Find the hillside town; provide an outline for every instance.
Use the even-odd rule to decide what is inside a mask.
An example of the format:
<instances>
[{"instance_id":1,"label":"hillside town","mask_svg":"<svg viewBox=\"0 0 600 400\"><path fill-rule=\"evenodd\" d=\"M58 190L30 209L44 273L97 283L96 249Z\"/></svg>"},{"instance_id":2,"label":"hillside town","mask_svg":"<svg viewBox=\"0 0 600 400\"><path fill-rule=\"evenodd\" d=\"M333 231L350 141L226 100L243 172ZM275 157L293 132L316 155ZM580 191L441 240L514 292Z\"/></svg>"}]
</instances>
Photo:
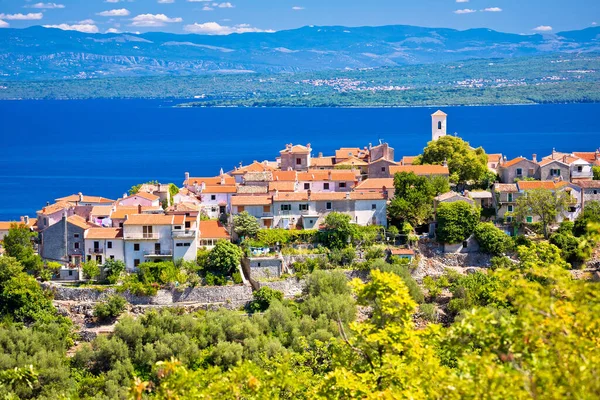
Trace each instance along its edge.
<instances>
[{"instance_id":1,"label":"hillside town","mask_svg":"<svg viewBox=\"0 0 600 400\"><path fill-rule=\"evenodd\" d=\"M333 155L316 154L310 144L286 144L275 159L238 166L227 172L221 170L217 176L197 177L185 172L181 187L174 191L171 185L154 182L140 185L135 192L116 199L81 193L65 196L41 207L35 217L23 216L19 222L38 234L34 241L38 253L45 262L59 263L61 268L54 278L62 280L77 280L81 278L80 265L93 260L100 266L109 260L121 260L130 272L145 262L195 260L200 249L211 249L221 240L240 240L234 229L234 218L241 214L248 214L258 222L260 229L321 230L328 215L332 213L349 215L351 223L360 226L380 226L385 230L390 220L389 206L396 193L394 177L405 172L420 177L439 177L451 181L451 190L437 195L433 200L435 209L444 203L464 202L488 211L486 218L509 235L523 233L529 224L540 222L538 215L526 215L518 225L513 214L520 198L537 189L566 194L569 206L557 214L554 223L573 221L580 215L587 202L600 200L600 180L594 180L594 167L600 166L600 150L562 152L553 150L551 154L510 159L500 154L487 154L487 170L496 177L487 187L471 188L453 181L448 163L432 164L415 163L421 156L404 156L398 159L391 144L382 143L362 147L340 147ZM431 144L447 136L447 115L440 110L431 115ZM443 251L461 253L478 250L468 239L458 243L446 243ZM436 222L435 216L418 227L415 231L430 239L435 238ZM15 221L0 222L0 240L6 235ZM406 255L415 255L408 244L404 243Z\"/></svg>"}]
</instances>

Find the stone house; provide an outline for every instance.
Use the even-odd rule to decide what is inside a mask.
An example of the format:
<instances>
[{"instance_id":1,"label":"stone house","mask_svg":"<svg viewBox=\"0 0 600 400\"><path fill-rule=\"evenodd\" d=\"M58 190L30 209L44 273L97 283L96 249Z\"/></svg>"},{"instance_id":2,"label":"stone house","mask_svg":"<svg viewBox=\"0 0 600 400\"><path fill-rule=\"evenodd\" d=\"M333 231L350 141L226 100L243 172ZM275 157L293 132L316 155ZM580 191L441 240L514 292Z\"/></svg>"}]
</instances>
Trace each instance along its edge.
<instances>
[{"instance_id":1,"label":"stone house","mask_svg":"<svg viewBox=\"0 0 600 400\"><path fill-rule=\"evenodd\" d=\"M495 183L492 188L493 198L492 198L494 206L496 210L496 216L498 220L504 220L509 223L512 222L512 214L516 205L516 201L520 194L517 185L513 183L509 184Z\"/></svg>"},{"instance_id":2,"label":"stone house","mask_svg":"<svg viewBox=\"0 0 600 400\"><path fill-rule=\"evenodd\" d=\"M455 192L451 191L440 195L434 198L434 210L436 210L440 203L451 203L459 201L463 201L471 205L474 205L474 201L470 198Z\"/></svg>"},{"instance_id":3,"label":"stone house","mask_svg":"<svg viewBox=\"0 0 600 400\"><path fill-rule=\"evenodd\" d=\"M570 181L570 166L566 163L561 160L544 159L539 163L540 167L540 176L541 180L551 181L552 180L563 180Z\"/></svg>"},{"instance_id":4,"label":"stone house","mask_svg":"<svg viewBox=\"0 0 600 400\"><path fill-rule=\"evenodd\" d=\"M499 169L499 174L501 182L507 184L513 183L518 180L522 180L527 178L538 179L540 178L540 167L534 154L534 160L530 161L523 157L519 157L509 161L504 162Z\"/></svg>"},{"instance_id":5,"label":"stone house","mask_svg":"<svg viewBox=\"0 0 600 400\"><path fill-rule=\"evenodd\" d=\"M288 144L285 149L280 151L280 167L282 171L294 170L299 171L308 170L311 166L311 153L312 151L310 143L305 146Z\"/></svg>"},{"instance_id":6,"label":"stone house","mask_svg":"<svg viewBox=\"0 0 600 400\"><path fill-rule=\"evenodd\" d=\"M259 221L261 228L271 228L273 225L274 214L273 207L273 199L271 195L237 195L232 197L231 202L232 212L232 216L239 214L245 211L256 218Z\"/></svg>"},{"instance_id":7,"label":"stone house","mask_svg":"<svg viewBox=\"0 0 600 400\"><path fill-rule=\"evenodd\" d=\"M394 166L390 167L390 171L391 177L398 173L406 172L410 173L411 172L418 176L441 176L449 178L449 168L445 165L429 165L408 165Z\"/></svg>"},{"instance_id":8,"label":"stone house","mask_svg":"<svg viewBox=\"0 0 600 400\"><path fill-rule=\"evenodd\" d=\"M600 181L596 180L589 181L581 181L576 183L582 190L582 196L583 206L584 208L587 202L594 201L600 201Z\"/></svg>"},{"instance_id":9,"label":"stone house","mask_svg":"<svg viewBox=\"0 0 600 400\"><path fill-rule=\"evenodd\" d=\"M40 241L39 252L42 259L49 261L58 262L65 266L78 266L84 261L85 251L85 231L90 228L95 227L80 216L75 215L67 216L66 213L60 221L46 228L40 232Z\"/></svg>"},{"instance_id":10,"label":"stone house","mask_svg":"<svg viewBox=\"0 0 600 400\"><path fill-rule=\"evenodd\" d=\"M316 170L309 170L305 172L298 172L297 177L297 191L327 192L346 192L351 190L360 180L360 172L357 170L332 170L328 171Z\"/></svg>"},{"instance_id":11,"label":"stone house","mask_svg":"<svg viewBox=\"0 0 600 400\"><path fill-rule=\"evenodd\" d=\"M398 166L398 163L384 158L381 158L368 164L368 174L369 178L388 178L393 175L392 168Z\"/></svg>"}]
</instances>

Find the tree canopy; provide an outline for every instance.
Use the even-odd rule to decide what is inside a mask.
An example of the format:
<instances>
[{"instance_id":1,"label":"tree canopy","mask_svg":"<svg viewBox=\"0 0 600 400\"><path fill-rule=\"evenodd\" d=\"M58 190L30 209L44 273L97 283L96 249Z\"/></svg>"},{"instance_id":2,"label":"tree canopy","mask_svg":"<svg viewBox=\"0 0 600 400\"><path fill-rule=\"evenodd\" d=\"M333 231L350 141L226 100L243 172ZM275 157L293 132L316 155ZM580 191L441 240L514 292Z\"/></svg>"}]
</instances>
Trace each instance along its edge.
<instances>
[{"instance_id":1,"label":"tree canopy","mask_svg":"<svg viewBox=\"0 0 600 400\"><path fill-rule=\"evenodd\" d=\"M234 230L240 237L247 238L251 238L255 237L260 229L260 225L257 219L246 211L243 211L233 217Z\"/></svg>"},{"instance_id":2,"label":"tree canopy","mask_svg":"<svg viewBox=\"0 0 600 400\"><path fill-rule=\"evenodd\" d=\"M558 191L554 192L546 189L527 190L524 195L518 198L513 215L514 220L520 223L527 222L527 217L537 217L541 223L543 228L544 235L547 239L549 235L548 226L556 222L558 216L563 214L562 213L568 208L570 195L564 191Z\"/></svg>"},{"instance_id":3,"label":"tree canopy","mask_svg":"<svg viewBox=\"0 0 600 400\"><path fill-rule=\"evenodd\" d=\"M480 210L479 208L464 201L458 201L456 202L439 204L436 211L437 227L436 234L439 242L451 244L459 243L465 240L472 235L480 219Z\"/></svg>"}]
</instances>

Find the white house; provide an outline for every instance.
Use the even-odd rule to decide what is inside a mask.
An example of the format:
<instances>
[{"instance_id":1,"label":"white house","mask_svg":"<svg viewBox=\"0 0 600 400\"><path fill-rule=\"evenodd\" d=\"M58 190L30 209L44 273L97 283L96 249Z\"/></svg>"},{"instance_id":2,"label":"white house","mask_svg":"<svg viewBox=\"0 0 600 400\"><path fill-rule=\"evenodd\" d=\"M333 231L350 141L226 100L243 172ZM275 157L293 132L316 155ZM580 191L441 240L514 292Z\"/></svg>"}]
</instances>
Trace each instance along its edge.
<instances>
[{"instance_id":1,"label":"white house","mask_svg":"<svg viewBox=\"0 0 600 400\"><path fill-rule=\"evenodd\" d=\"M106 260L113 259L125 261L124 243L123 236L123 229L119 228L88 228L84 234L84 247L87 261L94 260L100 265L104 264Z\"/></svg>"},{"instance_id":2,"label":"white house","mask_svg":"<svg viewBox=\"0 0 600 400\"><path fill-rule=\"evenodd\" d=\"M305 172L297 172L297 179L298 183L297 188L298 191L306 191L310 190L314 193L319 192L349 192L359 182L361 175L360 170L356 169L357 170L309 170Z\"/></svg>"},{"instance_id":3,"label":"white house","mask_svg":"<svg viewBox=\"0 0 600 400\"><path fill-rule=\"evenodd\" d=\"M219 176L210 178L190 178L187 172L184 184L186 189L196 195L199 201L201 212L210 218L214 219L231 212L231 197L236 193L237 189L235 178L222 172Z\"/></svg>"}]
</instances>

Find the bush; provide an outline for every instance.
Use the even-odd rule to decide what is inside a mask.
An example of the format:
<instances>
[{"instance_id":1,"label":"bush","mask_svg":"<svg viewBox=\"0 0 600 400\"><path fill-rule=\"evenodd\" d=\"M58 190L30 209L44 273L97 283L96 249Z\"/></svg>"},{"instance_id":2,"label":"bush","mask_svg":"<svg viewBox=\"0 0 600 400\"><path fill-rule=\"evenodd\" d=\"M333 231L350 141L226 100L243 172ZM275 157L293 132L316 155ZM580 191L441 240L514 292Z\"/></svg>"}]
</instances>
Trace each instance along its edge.
<instances>
[{"instance_id":1,"label":"bush","mask_svg":"<svg viewBox=\"0 0 600 400\"><path fill-rule=\"evenodd\" d=\"M418 303L423 303L424 299L424 295L421 289L410 273L408 266L405 262L396 262L393 264L377 265L377 269L383 272L393 273L401 277L407 287L409 291L410 296Z\"/></svg>"},{"instance_id":2,"label":"bush","mask_svg":"<svg viewBox=\"0 0 600 400\"><path fill-rule=\"evenodd\" d=\"M510 250L512 243L510 237L491 223L479 223L475 229L474 234L477 241L482 251L494 255L500 255L505 253Z\"/></svg>"},{"instance_id":3,"label":"bush","mask_svg":"<svg viewBox=\"0 0 600 400\"><path fill-rule=\"evenodd\" d=\"M385 253L382 247L370 247L366 252L365 256L366 260L371 260L380 259L385 257Z\"/></svg>"},{"instance_id":4,"label":"bush","mask_svg":"<svg viewBox=\"0 0 600 400\"><path fill-rule=\"evenodd\" d=\"M267 287L262 287L257 291L253 292L253 296L254 300L250 303L248 307L250 312L262 312L267 310L273 301L283 301L284 293Z\"/></svg>"},{"instance_id":5,"label":"bush","mask_svg":"<svg viewBox=\"0 0 600 400\"><path fill-rule=\"evenodd\" d=\"M126 267L124 262L120 260L113 260L109 259L105 261L103 268L106 274L106 278L109 283L113 284L117 282L120 278L124 271L125 271Z\"/></svg>"},{"instance_id":6,"label":"bush","mask_svg":"<svg viewBox=\"0 0 600 400\"><path fill-rule=\"evenodd\" d=\"M237 271L232 274L232 279L234 283L235 284L239 284L243 283L242 275L241 274L239 271Z\"/></svg>"},{"instance_id":7,"label":"bush","mask_svg":"<svg viewBox=\"0 0 600 400\"><path fill-rule=\"evenodd\" d=\"M295 262L292 266L296 277L300 279L301 278L308 274L310 274L317 270L330 269L326 259L323 257L316 257L314 258L307 258L302 262Z\"/></svg>"},{"instance_id":8,"label":"bush","mask_svg":"<svg viewBox=\"0 0 600 400\"><path fill-rule=\"evenodd\" d=\"M436 213L438 226L437 227L436 234L439 242L451 244L459 243L470 237L478 223L480 216L478 208L464 201L458 201L451 203L442 203L438 205Z\"/></svg>"},{"instance_id":9,"label":"bush","mask_svg":"<svg viewBox=\"0 0 600 400\"><path fill-rule=\"evenodd\" d=\"M98 265L95 260L89 260L91 261L84 262L81 267L84 274L86 278L92 280L96 278L96 277L100 275L100 269Z\"/></svg>"},{"instance_id":10,"label":"bush","mask_svg":"<svg viewBox=\"0 0 600 400\"><path fill-rule=\"evenodd\" d=\"M205 277L205 284L208 286L225 286L227 283L227 278L224 276L218 275L208 272Z\"/></svg>"},{"instance_id":11,"label":"bush","mask_svg":"<svg viewBox=\"0 0 600 400\"><path fill-rule=\"evenodd\" d=\"M121 315L125 308L127 302L122 296L116 295L112 295L105 301L97 304L94 308L93 314L98 320L102 322L114 319Z\"/></svg>"},{"instance_id":12,"label":"bush","mask_svg":"<svg viewBox=\"0 0 600 400\"><path fill-rule=\"evenodd\" d=\"M439 317L435 304L427 303L419 305L419 312L424 319L430 322L436 323L439 319Z\"/></svg>"},{"instance_id":13,"label":"bush","mask_svg":"<svg viewBox=\"0 0 600 400\"><path fill-rule=\"evenodd\" d=\"M514 263L507 257L506 256L498 257L500 256L496 256L491 258L490 263L491 261L491 269L494 270L501 268L510 269L514 267Z\"/></svg>"},{"instance_id":14,"label":"bush","mask_svg":"<svg viewBox=\"0 0 600 400\"><path fill-rule=\"evenodd\" d=\"M337 249L332 250L329 254L329 261L333 264L339 266L346 266L351 265L356 257L355 249L351 247L348 247L341 250Z\"/></svg>"},{"instance_id":15,"label":"bush","mask_svg":"<svg viewBox=\"0 0 600 400\"><path fill-rule=\"evenodd\" d=\"M237 270L238 267L243 254L242 250L234 244L228 241L220 240L210 252L207 258L207 269L213 273L219 275L228 276Z\"/></svg>"}]
</instances>

